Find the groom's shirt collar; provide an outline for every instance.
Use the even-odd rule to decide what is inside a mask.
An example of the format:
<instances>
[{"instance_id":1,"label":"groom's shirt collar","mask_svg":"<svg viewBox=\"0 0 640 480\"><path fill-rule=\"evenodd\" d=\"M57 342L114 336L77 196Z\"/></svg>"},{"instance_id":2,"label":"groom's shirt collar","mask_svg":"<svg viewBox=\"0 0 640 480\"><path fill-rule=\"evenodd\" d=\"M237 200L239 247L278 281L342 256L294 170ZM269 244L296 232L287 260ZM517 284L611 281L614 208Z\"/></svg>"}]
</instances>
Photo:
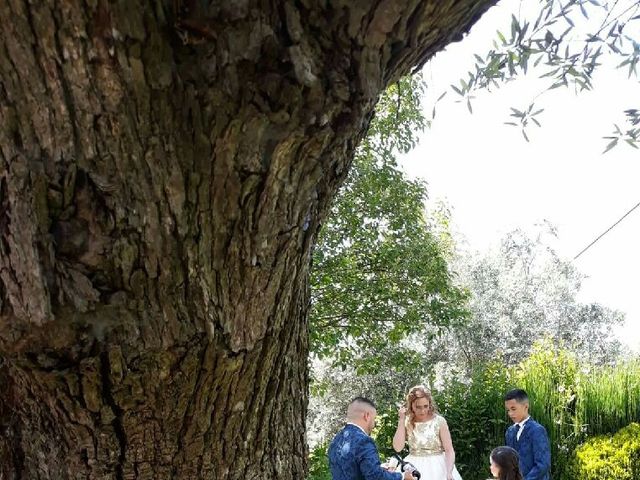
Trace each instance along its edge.
<instances>
[{"instance_id":1,"label":"groom's shirt collar","mask_svg":"<svg viewBox=\"0 0 640 480\"><path fill-rule=\"evenodd\" d=\"M351 422L347 422L347 425L351 425L356 427L360 429L363 433L368 436L367 432L360 426L356 424Z\"/></svg>"}]
</instances>

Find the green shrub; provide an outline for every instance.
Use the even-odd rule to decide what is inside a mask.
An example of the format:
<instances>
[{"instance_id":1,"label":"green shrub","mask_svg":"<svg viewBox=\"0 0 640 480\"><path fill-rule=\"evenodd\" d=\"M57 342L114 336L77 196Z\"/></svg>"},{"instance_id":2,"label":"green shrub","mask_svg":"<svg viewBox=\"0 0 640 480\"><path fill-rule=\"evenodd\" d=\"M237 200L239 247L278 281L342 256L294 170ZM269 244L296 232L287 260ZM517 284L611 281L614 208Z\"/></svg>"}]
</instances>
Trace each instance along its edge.
<instances>
[{"instance_id":1,"label":"green shrub","mask_svg":"<svg viewBox=\"0 0 640 480\"><path fill-rule=\"evenodd\" d=\"M612 436L599 436L591 438L577 448L574 453L573 460L570 466L570 472L571 478L583 480L601 480L605 479L626 480L636 480L640 478L640 424L632 423Z\"/></svg>"},{"instance_id":2,"label":"green shrub","mask_svg":"<svg viewBox=\"0 0 640 480\"><path fill-rule=\"evenodd\" d=\"M378 413L376 420L376 428L373 430L372 435L378 447L380 456L382 462L385 462L389 457L395 453L392 444L394 435L397 427L398 421L397 409L395 408L388 408Z\"/></svg>"},{"instance_id":3,"label":"green shrub","mask_svg":"<svg viewBox=\"0 0 640 480\"><path fill-rule=\"evenodd\" d=\"M331 474L329 468L328 457L327 453L328 447L328 443L324 443L318 445L310 451L309 458L309 473L307 479L310 480L331 480Z\"/></svg>"},{"instance_id":4,"label":"green shrub","mask_svg":"<svg viewBox=\"0 0 640 480\"><path fill-rule=\"evenodd\" d=\"M512 382L514 388L523 388L528 392L531 402L530 413L532 417L546 428L551 443L552 470L551 477L562 480L571 478L566 472L571 453L582 438L581 422L576 419L576 398L580 377L580 371L575 355L550 339L545 339L534 344L530 356L518 365L514 370Z\"/></svg>"},{"instance_id":5,"label":"green shrub","mask_svg":"<svg viewBox=\"0 0 640 480\"><path fill-rule=\"evenodd\" d=\"M456 455L456 466L465 480L486 479L489 473L487 460L490 452L495 446L504 444L504 433L507 426L503 397L507 387L507 373L504 367L497 362L477 366L472 371L469 378L465 381L450 379L446 381L443 389L434 392L434 398L449 426Z\"/></svg>"}]
</instances>

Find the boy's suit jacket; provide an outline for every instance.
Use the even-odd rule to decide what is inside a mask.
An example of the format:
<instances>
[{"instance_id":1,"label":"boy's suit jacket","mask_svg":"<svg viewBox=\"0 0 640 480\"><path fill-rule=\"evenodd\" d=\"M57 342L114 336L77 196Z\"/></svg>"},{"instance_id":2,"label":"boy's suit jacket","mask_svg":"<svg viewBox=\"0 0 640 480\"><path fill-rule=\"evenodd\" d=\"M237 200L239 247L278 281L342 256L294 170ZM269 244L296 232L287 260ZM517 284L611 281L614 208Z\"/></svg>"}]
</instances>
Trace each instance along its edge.
<instances>
[{"instance_id":1,"label":"boy's suit jacket","mask_svg":"<svg viewBox=\"0 0 640 480\"><path fill-rule=\"evenodd\" d=\"M550 474L551 460L549 439L545 428L530 417L525 423L519 439L517 439L517 425L514 424L507 429L505 437L507 446L514 448L519 453L519 464L524 480L550 480Z\"/></svg>"}]
</instances>

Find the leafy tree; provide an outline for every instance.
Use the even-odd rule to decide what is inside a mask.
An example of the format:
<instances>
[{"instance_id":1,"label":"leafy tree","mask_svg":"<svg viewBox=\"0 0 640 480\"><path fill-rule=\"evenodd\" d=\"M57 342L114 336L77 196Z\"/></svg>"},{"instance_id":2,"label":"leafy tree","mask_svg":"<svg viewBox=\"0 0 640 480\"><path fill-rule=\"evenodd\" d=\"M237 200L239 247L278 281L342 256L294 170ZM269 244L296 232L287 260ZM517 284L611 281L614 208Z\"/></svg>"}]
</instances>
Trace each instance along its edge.
<instances>
[{"instance_id":1,"label":"leafy tree","mask_svg":"<svg viewBox=\"0 0 640 480\"><path fill-rule=\"evenodd\" d=\"M624 68L630 77L638 77L638 64L640 60L640 3L636 0L531 0L514 3L514 11L510 25L497 31L497 36L490 51L475 55L475 65L459 85L452 85L452 89L468 103L470 111L474 92L480 89L493 89L524 74L534 73L548 80L548 84L538 97L546 91L562 87L570 87L577 92L592 89L595 74L601 66ZM616 126L613 133L605 138L609 140L604 152L623 142L637 149L640 138L640 114L637 108L629 108L625 112L627 127ZM533 125L540 126L539 120L544 109L538 106L539 98L535 98L522 107L512 108L512 120L505 123L521 128L524 137L528 140L527 130Z\"/></svg>"},{"instance_id":2,"label":"leafy tree","mask_svg":"<svg viewBox=\"0 0 640 480\"><path fill-rule=\"evenodd\" d=\"M439 386L434 393L440 412L447 419L456 453L456 465L464 479L486 479L487 459L492 449L504 442L504 434L508 425L504 407L504 394L510 387L508 370L500 360L493 360L485 364L475 364L465 376L458 373L449 374L439 382Z\"/></svg>"},{"instance_id":3,"label":"leafy tree","mask_svg":"<svg viewBox=\"0 0 640 480\"><path fill-rule=\"evenodd\" d=\"M623 351L620 342L615 339L612 329L624 321L624 315L597 304L583 304L577 298L583 277L570 262L561 258L550 245L550 237L556 236L553 229L541 230L533 237L520 230L512 231L503 238L498 249L484 254L464 253L455 261L460 280L470 291L469 307L471 312L469 325L453 333L457 347L469 364L486 361L497 356L512 365L526 357L535 341L547 337L560 341L581 357L595 363L611 362Z\"/></svg>"},{"instance_id":4,"label":"leafy tree","mask_svg":"<svg viewBox=\"0 0 640 480\"><path fill-rule=\"evenodd\" d=\"M300 478L306 474L307 450L304 438L308 381L308 273L313 244L333 198L348 173L355 149L366 131L380 93L452 41L460 38L495 0L342 2L141 0L72 2L14 0L0 3L0 386L0 477L13 479Z\"/></svg>"},{"instance_id":5,"label":"leafy tree","mask_svg":"<svg viewBox=\"0 0 640 480\"><path fill-rule=\"evenodd\" d=\"M443 207L425 214L424 206L427 190L425 182L408 180L396 165L396 156L414 147L418 133L425 127L419 96L424 84L419 76L404 78L388 88L378 105L375 118L355 158L349 177L340 191L319 237L311 273L312 303L310 318L313 363L308 434L310 444L314 449L312 478L323 476L323 446L343 423L345 405L356 395L365 395L375 399L379 409L383 440L389 429L385 419L395 416L396 404L410 385L422 382L432 366L445 358L436 337L446 328L466 322L466 293L456 286L447 266L454 248L448 230L448 212Z\"/></svg>"},{"instance_id":6,"label":"leafy tree","mask_svg":"<svg viewBox=\"0 0 640 480\"><path fill-rule=\"evenodd\" d=\"M419 76L404 78L389 88L379 103L368 134L357 152L351 172L339 193L320 235L314 254L311 275L312 306L310 314L311 350L321 358L330 357L336 366L355 365L358 370L373 371L389 365L389 355L400 363L412 357L408 352L389 351L389 344L394 348L411 333L421 333L421 342L431 340L449 326L461 324L466 316L464 292L456 286L448 269L449 245L446 241L446 217L435 212L430 219L425 217L424 210L427 188L424 182L407 179L397 166L396 156L411 149L415 145L417 133L425 127L419 99L423 83Z\"/></svg>"}]
</instances>

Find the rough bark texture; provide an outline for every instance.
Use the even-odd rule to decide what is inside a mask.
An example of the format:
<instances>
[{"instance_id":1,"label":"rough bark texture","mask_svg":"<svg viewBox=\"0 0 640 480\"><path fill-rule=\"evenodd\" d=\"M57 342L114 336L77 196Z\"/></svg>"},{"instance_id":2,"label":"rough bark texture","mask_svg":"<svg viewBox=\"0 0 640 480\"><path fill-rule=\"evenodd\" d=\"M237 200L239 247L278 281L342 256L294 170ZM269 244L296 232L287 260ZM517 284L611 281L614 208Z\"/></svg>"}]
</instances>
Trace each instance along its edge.
<instances>
[{"instance_id":1,"label":"rough bark texture","mask_svg":"<svg viewBox=\"0 0 640 480\"><path fill-rule=\"evenodd\" d=\"M306 460L304 433L307 391L307 280L311 247L328 205L348 169L353 149L366 130L377 96L385 86L461 35L495 0L410 0L240 1L3 0L0 13L0 479L303 478Z\"/></svg>"}]
</instances>

